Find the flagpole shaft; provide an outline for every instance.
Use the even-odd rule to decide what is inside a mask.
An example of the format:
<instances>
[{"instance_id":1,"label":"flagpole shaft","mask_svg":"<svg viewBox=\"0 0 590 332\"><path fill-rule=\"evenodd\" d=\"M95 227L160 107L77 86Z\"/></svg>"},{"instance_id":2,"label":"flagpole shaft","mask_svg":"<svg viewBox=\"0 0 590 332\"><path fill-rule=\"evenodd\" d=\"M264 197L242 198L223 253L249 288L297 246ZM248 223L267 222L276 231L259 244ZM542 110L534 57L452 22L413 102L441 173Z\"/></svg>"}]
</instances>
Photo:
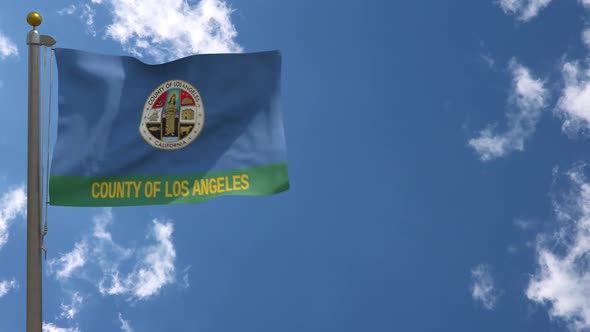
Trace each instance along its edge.
<instances>
[{"instance_id":1,"label":"flagpole shaft","mask_svg":"<svg viewBox=\"0 0 590 332\"><path fill-rule=\"evenodd\" d=\"M32 12L27 15L27 22L34 28L27 34L28 56L28 139L27 174L27 239L26 316L26 332L42 332L42 277L41 254L41 221L42 195L40 162L40 46L53 46L56 41L50 36L40 34L35 28L43 22L40 13Z\"/></svg>"},{"instance_id":2,"label":"flagpole shaft","mask_svg":"<svg viewBox=\"0 0 590 332\"><path fill-rule=\"evenodd\" d=\"M42 332L42 284L41 253L41 218L40 155L40 87L40 33L34 28L27 36L28 52L28 152L27 177L27 280L26 328L26 332Z\"/></svg>"}]
</instances>

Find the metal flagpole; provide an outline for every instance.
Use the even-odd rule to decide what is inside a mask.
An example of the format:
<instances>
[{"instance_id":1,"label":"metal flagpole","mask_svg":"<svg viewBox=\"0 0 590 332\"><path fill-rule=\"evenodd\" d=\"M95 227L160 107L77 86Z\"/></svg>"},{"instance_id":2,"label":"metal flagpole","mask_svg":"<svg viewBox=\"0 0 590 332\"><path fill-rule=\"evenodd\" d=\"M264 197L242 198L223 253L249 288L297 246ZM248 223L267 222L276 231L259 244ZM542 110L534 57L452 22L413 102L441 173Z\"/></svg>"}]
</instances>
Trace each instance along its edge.
<instances>
[{"instance_id":1,"label":"metal flagpole","mask_svg":"<svg viewBox=\"0 0 590 332\"><path fill-rule=\"evenodd\" d=\"M53 46L56 42L51 36L40 35L36 28L43 21L40 13L32 12L27 15L27 22L34 28L27 34L27 43L29 51L28 72L28 154L27 177L27 277L26 332L42 332L42 282L41 259L41 202L40 163L40 99L39 95L40 71L40 46Z\"/></svg>"}]
</instances>

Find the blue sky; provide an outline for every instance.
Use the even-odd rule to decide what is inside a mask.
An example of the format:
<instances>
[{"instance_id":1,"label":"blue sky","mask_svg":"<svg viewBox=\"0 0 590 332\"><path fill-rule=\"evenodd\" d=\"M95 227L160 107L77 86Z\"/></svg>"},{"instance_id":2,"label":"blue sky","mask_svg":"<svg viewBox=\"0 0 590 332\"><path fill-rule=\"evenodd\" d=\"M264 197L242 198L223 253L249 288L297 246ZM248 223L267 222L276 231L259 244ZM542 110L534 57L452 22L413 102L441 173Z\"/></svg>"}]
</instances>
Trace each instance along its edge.
<instances>
[{"instance_id":1,"label":"blue sky","mask_svg":"<svg viewBox=\"0 0 590 332\"><path fill-rule=\"evenodd\" d=\"M134 207L109 209L49 207L48 257L43 271L44 330L49 332L138 331L590 331L590 185L588 164L590 114L590 0L319 1L124 0L54 1L0 2L0 97L5 103L0 150L0 331L23 331L25 324L25 229L26 138L27 12L37 10L45 17L39 31L54 36L58 46L102 53L134 55L153 64L196 53L243 52L280 49L283 55L283 110L285 122L291 190L272 197L225 197L198 205Z\"/></svg>"}]
</instances>

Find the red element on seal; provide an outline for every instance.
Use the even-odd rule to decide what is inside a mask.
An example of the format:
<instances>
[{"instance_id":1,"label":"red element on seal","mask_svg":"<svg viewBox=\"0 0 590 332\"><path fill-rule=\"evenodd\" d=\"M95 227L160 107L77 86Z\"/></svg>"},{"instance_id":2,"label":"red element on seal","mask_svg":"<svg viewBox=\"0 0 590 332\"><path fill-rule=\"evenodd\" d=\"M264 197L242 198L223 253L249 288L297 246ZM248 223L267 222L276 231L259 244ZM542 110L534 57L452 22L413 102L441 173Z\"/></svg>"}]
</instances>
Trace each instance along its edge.
<instances>
[{"instance_id":1,"label":"red element on seal","mask_svg":"<svg viewBox=\"0 0 590 332\"><path fill-rule=\"evenodd\" d=\"M162 93L153 105L153 108L160 108L164 107L166 101L167 91L163 92L165 93Z\"/></svg>"},{"instance_id":2,"label":"red element on seal","mask_svg":"<svg viewBox=\"0 0 590 332\"><path fill-rule=\"evenodd\" d=\"M181 90L181 104L182 106L193 105L195 104L195 102L193 98L189 93L184 90Z\"/></svg>"}]
</instances>

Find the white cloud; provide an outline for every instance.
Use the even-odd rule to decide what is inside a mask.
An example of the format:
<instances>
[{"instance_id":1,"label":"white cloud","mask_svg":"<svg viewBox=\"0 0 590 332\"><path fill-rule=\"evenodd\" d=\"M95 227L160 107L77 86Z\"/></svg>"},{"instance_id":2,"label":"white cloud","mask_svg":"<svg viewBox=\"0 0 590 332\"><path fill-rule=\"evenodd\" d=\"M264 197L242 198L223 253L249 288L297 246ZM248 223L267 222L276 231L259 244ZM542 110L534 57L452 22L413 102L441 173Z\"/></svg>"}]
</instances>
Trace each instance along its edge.
<instances>
[{"instance_id":1,"label":"white cloud","mask_svg":"<svg viewBox=\"0 0 590 332\"><path fill-rule=\"evenodd\" d=\"M173 225L170 221L153 220L149 235L155 240L154 244L138 248L137 251L123 247L115 242L112 235L107 228L113 221L112 209L103 209L102 213L94 217L94 226L91 237L87 237L77 243L72 251L56 259L49 262L50 271L55 274L58 279L66 279L72 275L73 271L85 265L91 265L98 266L101 275L97 278L85 275L87 279L96 281L99 292L103 295L123 295L136 300L142 300L158 294L162 287L175 282L175 265L176 251L172 241ZM122 265L135 255L137 261ZM188 268L183 273L188 273Z\"/></svg>"},{"instance_id":2,"label":"white cloud","mask_svg":"<svg viewBox=\"0 0 590 332\"><path fill-rule=\"evenodd\" d=\"M48 265L50 273L55 273L57 278L63 280L67 279L71 276L73 272L82 267L86 264L87 259L88 245L83 241L76 243L73 250L63 255L58 258L49 260Z\"/></svg>"},{"instance_id":3,"label":"white cloud","mask_svg":"<svg viewBox=\"0 0 590 332\"><path fill-rule=\"evenodd\" d=\"M10 280L8 280L0 281L0 298L6 295L10 290L18 288L18 284L16 280L14 279Z\"/></svg>"},{"instance_id":4,"label":"white cloud","mask_svg":"<svg viewBox=\"0 0 590 332\"><path fill-rule=\"evenodd\" d=\"M93 256L96 262L105 273L111 273L116 270L121 262L130 258L135 250L123 247L114 242L111 234L106 228L112 223L113 219L112 209L110 208L103 209L103 214L93 216L94 226L92 237L92 239L87 240L91 243Z\"/></svg>"},{"instance_id":5,"label":"white cloud","mask_svg":"<svg viewBox=\"0 0 590 332\"><path fill-rule=\"evenodd\" d=\"M479 137L469 140L468 144L475 149L482 161L487 161L502 157L513 151L524 151L524 141L531 136L535 131L535 127L540 118L548 97L548 93L542 80L533 78L528 69L513 60L510 65L513 77L513 85L511 94L509 98L510 107L513 108L507 115L508 121L508 130L501 134L494 133L493 127L489 126L481 131Z\"/></svg>"},{"instance_id":6,"label":"white cloud","mask_svg":"<svg viewBox=\"0 0 590 332\"><path fill-rule=\"evenodd\" d=\"M60 306L61 312L60 314L60 318L71 320L75 318L76 315L80 310L82 306L83 301L83 297L77 292L76 292L72 294L72 295L70 304L65 304L63 302Z\"/></svg>"},{"instance_id":7,"label":"white cloud","mask_svg":"<svg viewBox=\"0 0 590 332\"><path fill-rule=\"evenodd\" d=\"M123 319L122 315L119 311L118 317L121 324L121 331L126 332L133 332L133 329L132 329L128 320Z\"/></svg>"},{"instance_id":8,"label":"white cloud","mask_svg":"<svg viewBox=\"0 0 590 332\"><path fill-rule=\"evenodd\" d=\"M480 53L480 58L487 64L489 68L493 69L496 63L492 56L486 53L482 53L481 55Z\"/></svg>"},{"instance_id":9,"label":"white cloud","mask_svg":"<svg viewBox=\"0 0 590 332\"><path fill-rule=\"evenodd\" d=\"M180 284L181 287L186 288L190 288L189 275L188 273L192 266L190 265L189 265L183 269L182 274L182 281Z\"/></svg>"},{"instance_id":10,"label":"white cloud","mask_svg":"<svg viewBox=\"0 0 590 332\"><path fill-rule=\"evenodd\" d=\"M513 222L515 226L522 230L529 230L535 227L537 223L535 221L528 219L517 218Z\"/></svg>"},{"instance_id":11,"label":"white cloud","mask_svg":"<svg viewBox=\"0 0 590 332\"><path fill-rule=\"evenodd\" d=\"M590 28L587 28L583 30L582 35L582 40L586 47L590 48Z\"/></svg>"},{"instance_id":12,"label":"white cloud","mask_svg":"<svg viewBox=\"0 0 590 332\"><path fill-rule=\"evenodd\" d=\"M563 120L562 129L569 136L573 136L579 133L590 134L590 67L587 61L582 65L576 61L567 62L563 65L562 70L564 81L564 86L557 104L555 111ZM552 1L550 0L499 0L497 2L504 11L509 14L519 15L519 19L526 21L534 17ZM481 144L485 146L489 146L490 155L498 154L506 143L505 140L499 139L495 140L489 129L482 131ZM590 27L586 27L581 34L581 40L586 47L590 50ZM577 2L587 9L590 9L590 0L578 0Z\"/></svg>"},{"instance_id":13,"label":"white cloud","mask_svg":"<svg viewBox=\"0 0 590 332\"><path fill-rule=\"evenodd\" d=\"M492 278L490 267L484 264L480 264L475 267L471 270L472 283L471 284L471 294L473 299L482 303L482 304L486 309L490 310L494 308L498 300L498 292L494 285L493 276Z\"/></svg>"},{"instance_id":14,"label":"white cloud","mask_svg":"<svg viewBox=\"0 0 590 332\"><path fill-rule=\"evenodd\" d=\"M44 322L42 326L42 328L43 332L80 332L79 328L65 328L56 326L54 323L48 323Z\"/></svg>"},{"instance_id":15,"label":"white cloud","mask_svg":"<svg viewBox=\"0 0 590 332\"><path fill-rule=\"evenodd\" d=\"M498 3L504 12L510 15L517 15L519 20L527 21L537 16L540 11L546 7L553 0L499 0Z\"/></svg>"},{"instance_id":16,"label":"white cloud","mask_svg":"<svg viewBox=\"0 0 590 332\"><path fill-rule=\"evenodd\" d=\"M94 22L94 18L96 13L94 9L88 4L84 4L81 8L82 12L81 15L81 19L85 22L88 33L92 35L92 36L96 36L96 32Z\"/></svg>"},{"instance_id":17,"label":"white cloud","mask_svg":"<svg viewBox=\"0 0 590 332\"><path fill-rule=\"evenodd\" d=\"M158 61L174 59L198 53L220 53L241 52L242 48L236 43L237 32L231 20L232 10L224 0L201 0L195 6L184 0L92 0L95 5L105 5L110 9L113 21L106 28L106 36L120 43L125 50L137 56L149 55ZM158 13L158 19L154 18L153 13Z\"/></svg>"},{"instance_id":18,"label":"white cloud","mask_svg":"<svg viewBox=\"0 0 590 332\"><path fill-rule=\"evenodd\" d=\"M87 3L88 4L82 4L78 7L72 4L57 11L58 14L63 15L72 15L79 12L79 17L86 27L86 31L95 38L97 34L95 26L95 19L96 11L91 5ZM91 1L95 4L100 4L100 1Z\"/></svg>"},{"instance_id":19,"label":"white cloud","mask_svg":"<svg viewBox=\"0 0 590 332\"><path fill-rule=\"evenodd\" d=\"M107 208L103 210L103 215L98 215L94 217L94 227L93 236L98 239L106 241L112 243L112 235L107 231L107 227L112 221L113 217L111 208Z\"/></svg>"},{"instance_id":20,"label":"white cloud","mask_svg":"<svg viewBox=\"0 0 590 332\"><path fill-rule=\"evenodd\" d=\"M119 265L124 261L129 259L135 250L122 247L113 240L112 235L107 229L113 220L112 208L105 208L102 214L94 217L93 244L93 255L103 274L101 279L98 283L99 292L104 295L116 295L126 293L128 289L119 281ZM104 285L107 278L113 281L108 290Z\"/></svg>"},{"instance_id":21,"label":"white cloud","mask_svg":"<svg viewBox=\"0 0 590 332\"><path fill-rule=\"evenodd\" d=\"M99 283L99 290L104 295L113 295L128 294L137 299L146 299L154 295L158 294L162 287L175 281L175 268L174 263L176 252L172 240L173 227L171 223L154 220L152 236L155 238L157 244L147 247L143 254L143 258L127 276L120 278L120 272L117 270L110 271Z\"/></svg>"},{"instance_id":22,"label":"white cloud","mask_svg":"<svg viewBox=\"0 0 590 332\"><path fill-rule=\"evenodd\" d=\"M76 10L76 6L72 4L68 6L63 8L57 12L58 14L63 15L73 15Z\"/></svg>"},{"instance_id":23,"label":"white cloud","mask_svg":"<svg viewBox=\"0 0 590 332\"><path fill-rule=\"evenodd\" d=\"M7 243L9 235L9 227L13 220L20 214L24 214L26 211L26 193L24 187L21 186L4 193L0 200L0 249Z\"/></svg>"},{"instance_id":24,"label":"white cloud","mask_svg":"<svg viewBox=\"0 0 590 332\"><path fill-rule=\"evenodd\" d=\"M510 254L516 254L519 250L519 248L517 246L513 245L508 245L506 248L507 252Z\"/></svg>"},{"instance_id":25,"label":"white cloud","mask_svg":"<svg viewBox=\"0 0 590 332\"><path fill-rule=\"evenodd\" d=\"M564 120L562 128L567 134L573 135L579 132L587 132L590 127L590 70L581 68L583 67L575 62L567 62L562 66L562 71L564 78L564 87L562 91L561 96L557 104L556 111Z\"/></svg>"},{"instance_id":26,"label":"white cloud","mask_svg":"<svg viewBox=\"0 0 590 332\"><path fill-rule=\"evenodd\" d=\"M133 250L124 248L115 243L112 239L112 235L107 229L108 225L112 222L113 217L111 208L102 209L102 213L93 217L94 228L91 238L85 238L75 244L73 249L57 258L48 261L49 272L55 274L56 278L61 280L65 280L71 277L75 271L80 269L89 264L97 264L104 274L111 274L116 271L120 262L131 257Z\"/></svg>"},{"instance_id":27,"label":"white cloud","mask_svg":"<svg viewBox=\"0 0 590 332\"><path fill-rule=\"evenodd\" d=\"M1 33L0 34L0 60L2 60L8 57L13 56L18 56L18 50L16 44L6 36Z\"/></svg>"},{"instance_id":28,"label":"white cloud","mask_svg":"<svg viewBox=\"0 0 590 332\"><path fill-rule=\"evenodd\" d=\"M131 278L137 280L134 291L135 295L140 298L144 298L158 293L159 289L163 286L174 281L174 262L176 255L171 236L172 236L173 227L171 223L162 223L156 220L154 223L154 234L157 241L157 244L149 248L146 256L140 268L136 272L136 277Z\"/></svg>"},{"instance_id":29,"label":"white cloud","mask_svg":"<svg viewBox=\"0 0 590 332\"><path fill-rule=\"evenodd\" d=\"M100 293L104 295L119 295L124 294L129 292L129 288L126 282L125 286L119 277L119 271L115 270L108 273L99 281L98 286Z\"/></svg>"},{"instance_id":30,"label":"white cloud","mask_svg":"<svg viewBox=\"0 0 590 332\"><path fill-rule=\"evenodd\" d=\"M548 305L549 309L549 315L554 319L560 319L566 322L572 331L585 331L590 329L590 184L584 175L584 165L575 168L567 174L572 184L571 192L565 195L562 202L555 203L555 212L560 222L560 226L550 241L540 236L536 247L538 270L531 277L526 293L530 300Z\"/></svg>"}]
</instances>

